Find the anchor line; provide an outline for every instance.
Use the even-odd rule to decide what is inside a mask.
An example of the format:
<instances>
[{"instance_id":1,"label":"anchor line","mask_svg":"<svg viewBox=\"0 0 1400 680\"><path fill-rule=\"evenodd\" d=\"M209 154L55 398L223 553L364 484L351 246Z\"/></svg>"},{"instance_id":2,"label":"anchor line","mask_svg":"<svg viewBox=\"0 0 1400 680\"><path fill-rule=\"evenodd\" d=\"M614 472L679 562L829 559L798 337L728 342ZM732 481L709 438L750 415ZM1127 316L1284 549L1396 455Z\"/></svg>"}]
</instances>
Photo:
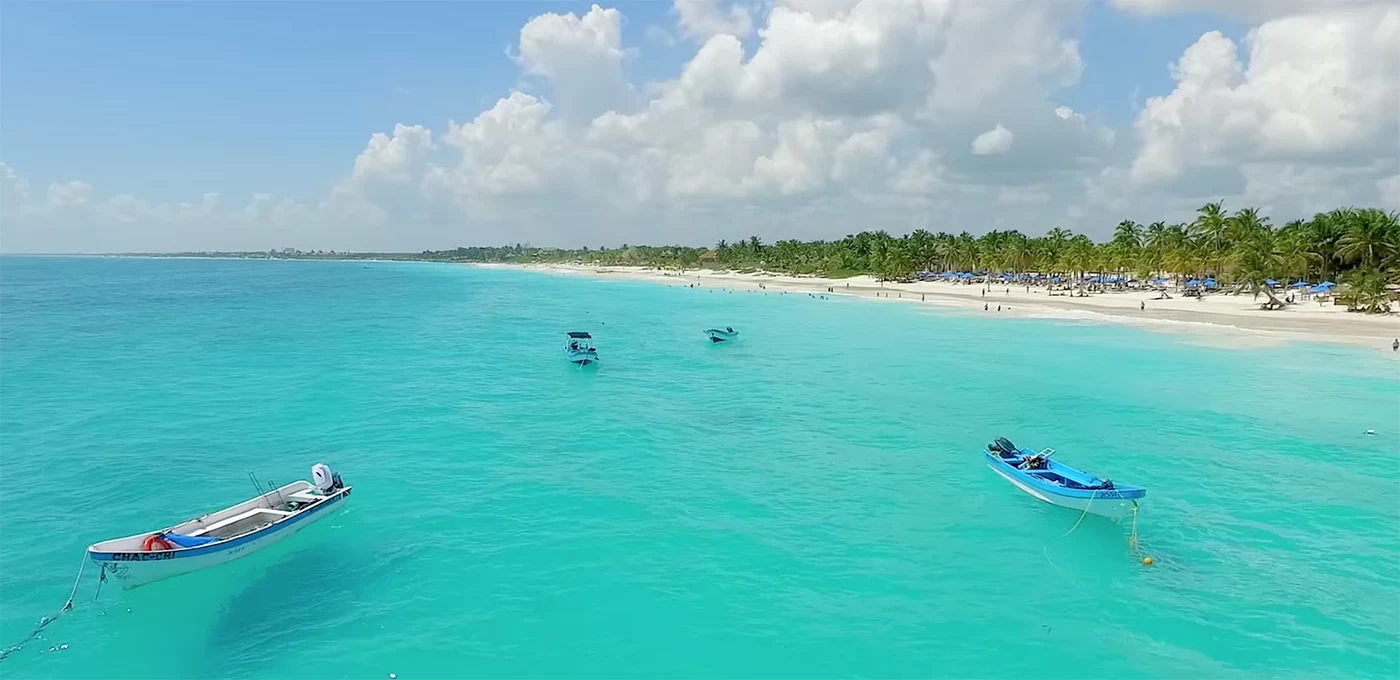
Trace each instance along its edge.
<instances>
[{"instance_id":1,"label":"anchor line","mask_svg":"<svg viewBox=\"0 0 1400 680\"><path fill-rule=\"evenodd\" d=\"M1062 538L1067 536L1077 528L1087 514L1091 506L1093 501L1097 496L1097 490L1091 494L1091 496L1089 500L1080 516L1074 525L1064 534L1060 537Z\"/></svg>"},{"instance_id":2,"label":"anchor line","mask_svg":"<svg viewBox=\"0 0 1400 680\"><path fill-rule=\"evenodd\" d=\"M43 630L73 608L74 600L87 560L87 556L85 553L68 598L58 613L52 616L42 617L39 622L26 638L14 645L0 652L0 662L12 654L17 652L30 642L39 637ZM103 570L102 580L105 581L105 566Z\"/></svg>"},{"instance_id":3,"label":"anchor line","mask_svg":"<svg viewBox=\"0 0 1400 680\"><path fill-rule=\"evenodd\" d=\"M1132 515L1133 515L1131 531L1129 541L1130 550L1138 550L1138 534L1137 523L1139 511L1139 507L1137 501L1133 499L1132 504Z\"/></svg>"}]
</instances>

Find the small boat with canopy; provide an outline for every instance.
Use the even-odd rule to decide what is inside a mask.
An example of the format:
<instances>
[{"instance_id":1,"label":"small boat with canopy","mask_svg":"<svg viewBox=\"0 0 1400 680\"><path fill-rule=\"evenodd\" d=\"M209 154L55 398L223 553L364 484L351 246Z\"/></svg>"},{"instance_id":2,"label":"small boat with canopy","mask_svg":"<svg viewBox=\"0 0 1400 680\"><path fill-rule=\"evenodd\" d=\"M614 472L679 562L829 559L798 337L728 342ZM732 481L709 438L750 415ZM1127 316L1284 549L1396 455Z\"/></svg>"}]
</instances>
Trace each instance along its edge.
<instances>
[{"instance_id":1,"label":"small boat with canopy","mask_svg":"<svg viewBox=\"0 0 1400 680\"><path fill-rule=\"evenodd\" d=\"M342 507L352 491L329 466L319 463L312 467L313 483L301 480L280 487L238 504L161 530L98 542L88 547L87 555L126 590L214 566L245 556L286 538Z\"/></svg>"},{"instance_id":2,"label":"small boat with canopy","mask_svg":"<svg viewBox=\"0 0 1400 680\"><path fill-rule=\"evenodd\" d=\"M591 336L588 332L575 331L569 332L564 350L567 358L572 363L579 366L587 366L598 362L599 358Z\"/></svg>"},{"instance_id":3,"label":"small boat with canopy","mask_svg":"<svg viewBox=\"0 0 1400 680\"><path fill-rule=\"evenodd\" d=\"M726 327L722 329L718 328L706 329L704 332L710 339L712 343L718 343L733 340L737 338L738 332L731 327Z\"/></svg>"},{"instance_id":4,"label":"small boat with canopy","mask_svg":"<svg viewBox=\"0 0 1400 680\"><path fill-rule=\"evenodd\" d=\"M1051 504L1117 520L1131 513L1146 494L1145 488L1116 483L1050 459L1056 451L1050 448L1037 451L1017 447L1006 438L997 438L984 453L987 464L991 469L1028 495Z\"/></svg>"}]
</instances>

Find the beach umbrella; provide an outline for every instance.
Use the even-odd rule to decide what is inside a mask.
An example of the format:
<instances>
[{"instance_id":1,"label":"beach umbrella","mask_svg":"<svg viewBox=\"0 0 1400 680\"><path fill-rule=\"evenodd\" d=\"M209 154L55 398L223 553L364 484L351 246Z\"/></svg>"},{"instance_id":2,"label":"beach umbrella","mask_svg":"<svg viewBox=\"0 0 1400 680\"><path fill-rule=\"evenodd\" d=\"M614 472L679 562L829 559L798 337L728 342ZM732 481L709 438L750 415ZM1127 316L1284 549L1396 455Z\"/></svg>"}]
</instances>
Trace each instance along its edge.
<instances>
[{"instance_id":1,"label":"beach umbrella","mask_svg":"<svg viewBox=\"0 0 1400 680\"><path fill-rule=\"evenodd\" d=\"M1213 278L1208 278L1202 283L1208 288L1216 288L1216 280L1212 277Z\"/></svg>"},{"instance_id":2,"label":"beach umbrella","mask_svg":"<svg viewBox=\"0 0 1400 680\"><path fill-rule=\"evenodd\" d=\"M1274 287L1279 283L1275 280L1271 279L1266 279L1265 284L1270 287Z\"/></svg>"},{"instance_id":3,"label":"beach umbrella","mask_svg":"<svg viewBox=\"0 0 1400 680\"><path fill-rule=\"evenodd\" d=\"M1325 291L1329 290L1337 284L1329 281L1324 281L1314 286L1314 289L1318 291Z\"/></svg>"},{"instance_id":4,"label":"beach umbrella","mask_svg":"<svg viewBox=\"0 0 1400 680\"><path fill-rule=\"evenodd\" d=\"M1301 288L1309 286L1306 281L1298 281L1291 285L1295 288Z\"/></svg>"}]
</instances>

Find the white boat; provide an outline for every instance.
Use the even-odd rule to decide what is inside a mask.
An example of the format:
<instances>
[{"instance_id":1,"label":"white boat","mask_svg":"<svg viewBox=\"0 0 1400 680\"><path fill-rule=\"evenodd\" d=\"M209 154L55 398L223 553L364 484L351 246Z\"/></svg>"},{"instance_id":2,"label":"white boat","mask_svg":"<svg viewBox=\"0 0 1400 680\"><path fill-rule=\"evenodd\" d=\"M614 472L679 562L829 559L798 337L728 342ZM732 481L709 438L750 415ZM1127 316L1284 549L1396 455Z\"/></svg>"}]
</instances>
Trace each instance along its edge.
<instances>
[{"instance_id":1,"label":"white boat","mask_svg":"<svg viewBox=\"0 0 1400 680\"><path fill-rule=\"evenodd\" d=\"M592 335L586 332L569 332L564 351L569 361L577 366L588 366L599 362L598 354L595 346L592 341Z\"/></svg>"},{"instance_id":2,"label":"white boat","mask_svg":"<svg viewBox=\"0 0 1400 680\"><path fill-rule=\"evenodd\" d=\"M87 555L126 590L225 563L247 555L284 539L343 506L351 491L328 466L319 463L311 468L315 484L303 480L291 483L228 508L201 516L163 530L103 541L89 546Z\"/></svg>"},{"instance_id":3,"label":"white boat","mask_svg":"<svg viewBox=\"0 0 1400 680\"><path fill-rule=\"evenodd\" d=\"M738 332L731 327L726 327L722 329L718 328L711 328L704 331L709 337L712 343L717 343L732 340L737 338Z\"/></svg>"}]
</instances>

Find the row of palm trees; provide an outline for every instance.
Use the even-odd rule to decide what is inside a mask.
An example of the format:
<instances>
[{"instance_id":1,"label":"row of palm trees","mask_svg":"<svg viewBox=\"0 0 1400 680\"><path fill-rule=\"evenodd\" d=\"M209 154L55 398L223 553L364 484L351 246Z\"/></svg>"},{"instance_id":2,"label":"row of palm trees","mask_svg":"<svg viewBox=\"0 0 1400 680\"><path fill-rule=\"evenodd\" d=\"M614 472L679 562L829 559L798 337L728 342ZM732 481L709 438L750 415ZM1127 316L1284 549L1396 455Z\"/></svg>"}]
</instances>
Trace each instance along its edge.
<instances>
[{"instance_id":1,"label":"row of palm trees","mask_svg":"<svg viewBox=\"0 0 1400 680\"><path fill-rule=\"evenodd\" d=\"M1400 215L1378 209L1341 208L1276 227L1253 207L1228 214L1219 202L1202 205L1191 222L1179 224L1120 222L1107 242L1095 243L1086 236L1056 227L1040 238L1013 231L994 231L975 237L965 231L956 235L919 230L897 238L883 231L863 232L833 241L782 240L766 245L756 236L732 243L720 240L713 248L630 246L615 248L568 250L515 246L423 252L425 259L500 262L581 262L600 265L635 265L674 268L706 267L834 276L869 274L892 280L907 280L919 271L1036 272L1082 278L1087 273L1114 273L1142 278L1163 275L1177 279L1214 277L1225 289L1257 292L1271 279L1279 282L1341 280L1354 308L1369 311L1389 310L1389 284L1400 284Z\"/></svg>"}]
</instances>

